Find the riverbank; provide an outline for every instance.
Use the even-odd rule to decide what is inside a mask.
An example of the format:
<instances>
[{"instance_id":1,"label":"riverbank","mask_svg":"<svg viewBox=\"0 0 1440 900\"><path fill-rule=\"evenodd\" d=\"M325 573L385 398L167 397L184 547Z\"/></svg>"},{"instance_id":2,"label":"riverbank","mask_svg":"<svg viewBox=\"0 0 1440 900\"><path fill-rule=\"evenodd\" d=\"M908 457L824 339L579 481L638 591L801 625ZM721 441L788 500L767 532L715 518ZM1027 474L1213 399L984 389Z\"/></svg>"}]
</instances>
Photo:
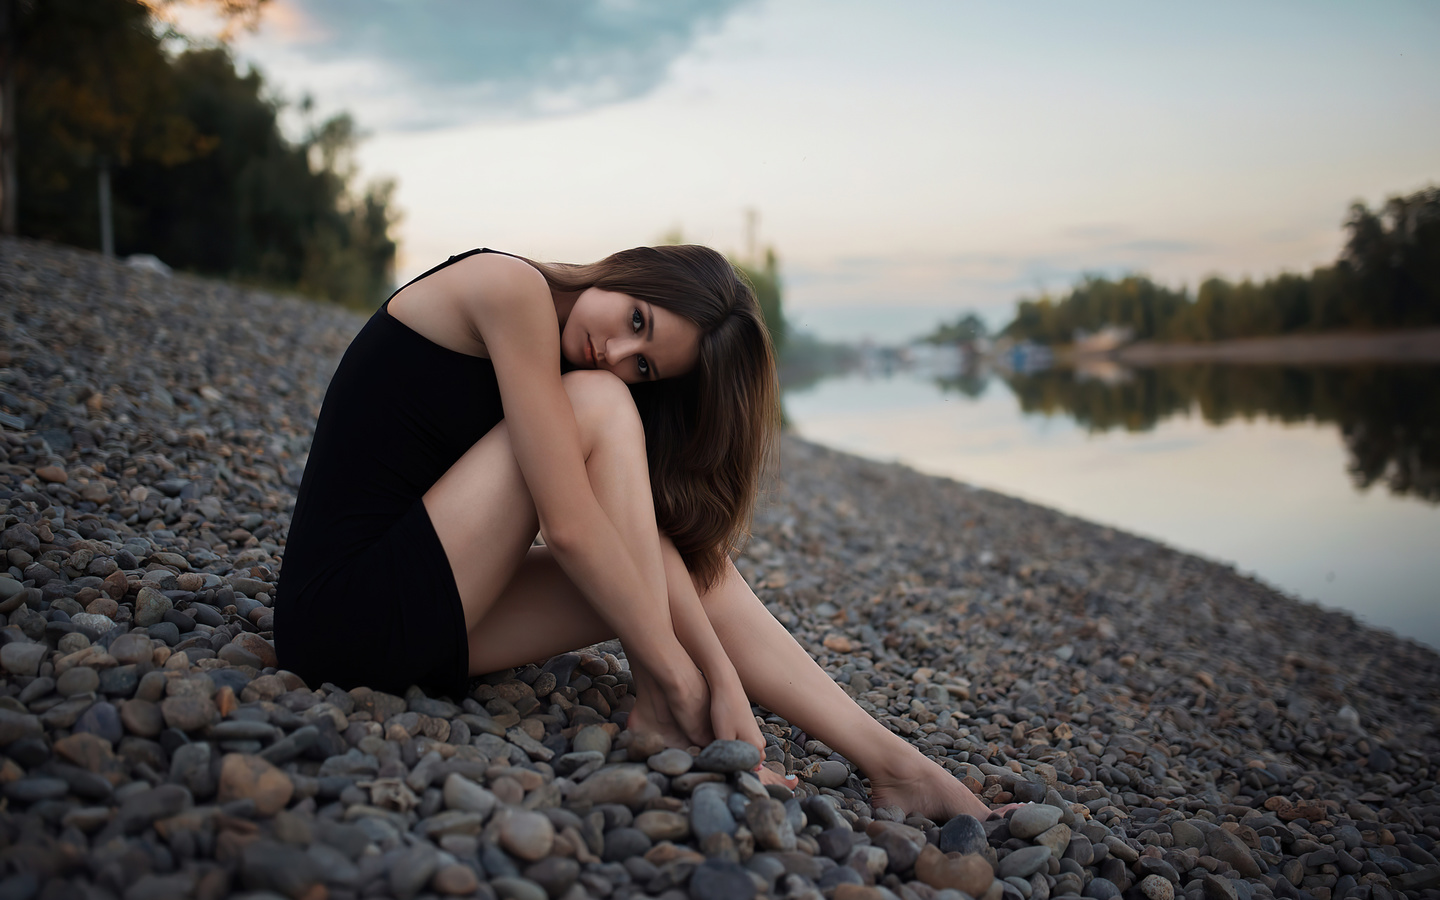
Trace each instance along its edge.
<instances>
[{"instance_id":1,"label":"riverbank","mask_svg":"<svg viewBox=\"0 0 1440 900\"><path fill-rule=\"evenodd\" d=\"M484 679L463 699L310 685L274 667L272 598L309 437L331 371L364 318L339 309L181 276L166 279L82 252L0 239L0 533L10 572L0 576L0 784L0 880L20 898L58 881L85 895L216 897L247 890L310 900L439 894L478 897L790 897L1027 900L1066 896L1231 900L1439 897L1440 656L1414 643L1281 595L1218 564L1000 495L785 439L780 480L756 517L755 538L738 564L769 608L865 709L990 800L1041 803L1002 822L908 820L868 804L861 776L833 750L763 709L770 764L803 775L800 798L772 798L746 774L743 748L716 745L698 756L637 746L618 727L631 703L629 670L617 646L592 648ZM380 552L371 565L404 568Z\"/></svg>"},{"instance_id":2,"label":"riverbank","mask_svg":"<svg viewBox=\"0 0 1440 900\"><path fill-rule=\"evenodd\" d=\"M1350 365L1362 363L1403 364L1440 364L1440 327L1396 332L1350 332L1288 335L1275 337L1241 339L1192 344L1148 341L1135 342L1101 355L1127 366L1142 367L1201 362L1268 365ZM1077 361L1085 359L1085 355L1076 355Z\"/></svg>"}]
</instances>

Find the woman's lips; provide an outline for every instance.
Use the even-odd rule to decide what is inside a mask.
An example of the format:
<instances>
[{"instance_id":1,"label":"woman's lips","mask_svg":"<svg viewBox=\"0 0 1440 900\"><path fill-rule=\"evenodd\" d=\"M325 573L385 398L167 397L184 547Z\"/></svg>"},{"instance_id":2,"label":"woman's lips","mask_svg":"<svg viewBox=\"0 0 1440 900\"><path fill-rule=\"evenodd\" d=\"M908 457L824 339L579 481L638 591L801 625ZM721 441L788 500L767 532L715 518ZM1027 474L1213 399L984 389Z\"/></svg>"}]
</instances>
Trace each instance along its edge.
<instances>
[{"instance_id":1,"label":"woman's lips","mask_svg":"<svg viewBox=\"0 0 1440 900\"><path fill-rule=\"evenodd\" d=\"M597 366L597 358L592 343L587 335L585 346L585 357L586 361L592 368Z\"/></svg>"}]
</instances>

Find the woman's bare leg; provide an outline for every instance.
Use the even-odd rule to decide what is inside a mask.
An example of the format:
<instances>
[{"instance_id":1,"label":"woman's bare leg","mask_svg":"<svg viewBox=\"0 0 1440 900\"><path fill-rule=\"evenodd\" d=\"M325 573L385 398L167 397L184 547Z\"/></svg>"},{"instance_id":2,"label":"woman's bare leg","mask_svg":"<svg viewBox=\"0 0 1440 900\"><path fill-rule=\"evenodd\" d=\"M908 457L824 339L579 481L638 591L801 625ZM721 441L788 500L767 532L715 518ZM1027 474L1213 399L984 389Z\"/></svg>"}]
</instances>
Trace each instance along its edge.
<instances>
[{"instance_id":1,"label":"woman's bare leg","mask_svg":"<svg viewBox=\"0 0 1440 900\"><path fill-rule=\"evenodd\" d=\"M595 611L548 555L529 549L539 526L534 504L514 456L505 422L498 424L459 459L424 496L425 505L453 569L471 637L470 672L480 673L547 656L613 636L627 621L642 627L663 621L673 633L648 478L643 431L627 390L616 378L602 373L573 373L565 378L586 453L586 466L596 498L632 552L634 560L655 588L622 609ZM648 723L676 744L708 739L708 685L677 637L673 649L683 659L677 683L662 693L645 660L630 656L636 676L639 723ZM488 634L506 635L504 643L485 639Z\"/></svg>"},{"instance_id":2,"label":"woman's bare leg","mask_svg":"<svg viewBox=\"0 0 1440 900\"><path fill-rule=\"evenodd\" d=\"M749 697L836 750L859 767L871 782L872 802L878 806L896 806L941 822L961 812L985 819L990 809L956 778L866 713L830 678L761 603L733 565L728 565L720 583L700 597L707 617L741 679Z\"/></svg>"}]
</instances>

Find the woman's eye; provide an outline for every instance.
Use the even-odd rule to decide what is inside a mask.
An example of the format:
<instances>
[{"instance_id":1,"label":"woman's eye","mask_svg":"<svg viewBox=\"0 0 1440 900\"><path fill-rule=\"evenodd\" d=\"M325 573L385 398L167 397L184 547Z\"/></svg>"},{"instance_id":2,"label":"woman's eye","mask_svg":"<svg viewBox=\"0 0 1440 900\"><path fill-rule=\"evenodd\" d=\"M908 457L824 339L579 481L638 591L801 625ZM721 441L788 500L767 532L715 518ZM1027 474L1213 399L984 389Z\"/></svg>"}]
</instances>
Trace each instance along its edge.
<instances>
[{"instance_id":1,"label":"woman's eye","mask_svg":"<svg viewBox=\"0 0 1440 900\"><path fill-rule=\"evenodd\" d=\"M643 317L639 310L632 310L632 327L634 331L639 332L643 326Z\"/></svg>"},{"instance_id":2,"label":"woman's eye","mask_svg":"<svg viewBox=\"0 0 1440 900\"><path fill-rule=\"evenodd\" d=\"M650 369L648 362L643 356L638 356L637 361L638 371L641 376L648 376Z\"/></svg>"}]
</instances>

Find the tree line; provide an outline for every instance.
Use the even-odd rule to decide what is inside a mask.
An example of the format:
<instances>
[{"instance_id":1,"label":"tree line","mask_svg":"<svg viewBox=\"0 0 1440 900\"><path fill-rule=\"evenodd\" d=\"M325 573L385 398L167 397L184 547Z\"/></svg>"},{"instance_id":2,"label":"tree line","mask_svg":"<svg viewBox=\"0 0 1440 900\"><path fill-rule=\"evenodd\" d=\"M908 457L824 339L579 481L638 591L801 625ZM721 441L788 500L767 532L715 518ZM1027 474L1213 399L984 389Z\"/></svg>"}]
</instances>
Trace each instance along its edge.
<instances>
[{"instance_id":1,"label":"tree line","mask_svg":"<svg viewBox=\"0 0 1440 900\"><path fill-rule=\"evenodd\" d=\"M3 113L0 118L0 226L5 232L125 254L148 253L175 268L299 292L360 308L374 308L393 286L395 256L393 182L379 181L357 188L353 153L359 134L348 114L308 123L300 139L288 139L280 126L281 103L256 70L241 71L226 45L191 42L155 16L169 0L0 0L0 80L3 84ZM235 21L253 20L263 0L201 0ZM308 119L309 102L298 109Z\"/></svg>"},{"instance_id":2,"label":"tree line","mask_svg":"<svg viewBox=\"0 0 1440 900\"><path fill-rule=\"evenodd\" d=\"M1193 295L1186 289L1170 289L1138 273L1115 279L1087 275L1064 296L1020 300L1015 317L1000 333L1015 339L1048 344L1069 344L1080 333L1092 333L1107 327L1127 328L1135 339L1195 342L1345 329L1370 330L1440 326L1440 188L1429 187L1405 196L1391 197L1378 212L1359 202L1352 205L1345 226L1349 238L1335 264L1316 268L1308 275L1286 273L1261 281L1233 282L1217 277L1203 281Z\"/></svg>"}]
</instances>

